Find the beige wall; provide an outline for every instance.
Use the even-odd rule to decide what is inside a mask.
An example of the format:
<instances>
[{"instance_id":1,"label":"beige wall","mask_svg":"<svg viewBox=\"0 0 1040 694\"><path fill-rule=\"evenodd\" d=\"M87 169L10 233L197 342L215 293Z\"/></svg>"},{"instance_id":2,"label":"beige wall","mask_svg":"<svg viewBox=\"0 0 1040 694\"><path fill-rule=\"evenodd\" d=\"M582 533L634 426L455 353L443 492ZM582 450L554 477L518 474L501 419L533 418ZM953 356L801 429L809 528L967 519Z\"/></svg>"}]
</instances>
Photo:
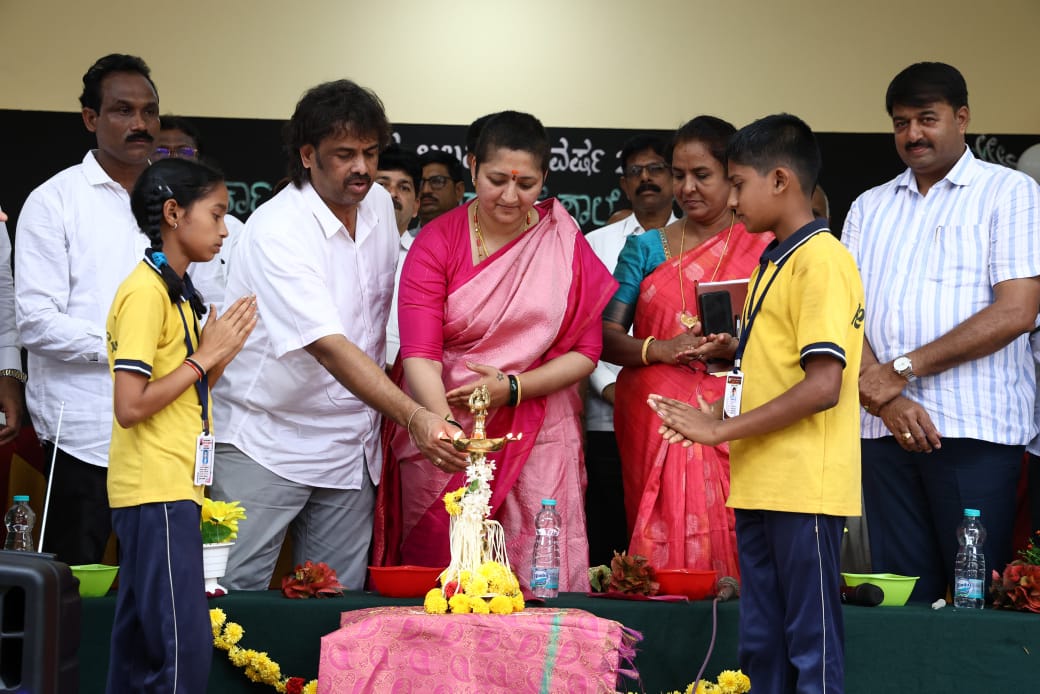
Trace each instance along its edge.
<instances>
[{"instance_id":1,"label":"beige wall","mask_svg":"<svg viewBox=\"0 0 1040 694\"><path fill-rule=\"evenodd\" d=\"M943 60L959 66L968 82L976 133L1040 133L1040 0L868 0L746 0L740 3L721 0L365 0L173 0L168 2L53 0L0 0L0 108L63 111L77 110L81 75L94 59L110 51L140 54L151 65L165 111L198 116L286 118L303 90L320 81L347 76L377 91L395 122L463 124L484 113L505 108L529 110L554 126L670 128L698 112L714 113L741 124L766 113L784 110L800 114L817 130L863 132L888 130L882 96L889 80L901 67L918 60Z\"/></svg>"}]
</instances>

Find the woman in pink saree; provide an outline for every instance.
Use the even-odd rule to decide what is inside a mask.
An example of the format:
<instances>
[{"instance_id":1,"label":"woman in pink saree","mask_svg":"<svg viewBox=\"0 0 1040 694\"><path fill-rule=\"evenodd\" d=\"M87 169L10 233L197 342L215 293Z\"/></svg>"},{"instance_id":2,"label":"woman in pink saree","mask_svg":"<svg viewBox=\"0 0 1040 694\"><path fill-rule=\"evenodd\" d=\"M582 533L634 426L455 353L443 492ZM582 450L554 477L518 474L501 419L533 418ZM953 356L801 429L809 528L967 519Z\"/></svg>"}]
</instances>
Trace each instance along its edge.
<instances>
[{"instance_id":1,"label":"woman in pink saree","mask_svg":"<svg viewBox=\"0 0 1040 694\"><path fill-rule=\"evenodd\" d=\"M604 359L623 366L615 389L615 428L621 456L626 518L631 538L628 553L643 555L657 568L713 569L720 576L738 576L734 517L725 504L729 491L729 444L714 447L670 445L656 433L661 421L646 404L648 394L668 392L668 397L698 405L698 394L711 403L722 396L723 379L708 374L705 359L720 351L717 343L705 339L697 314L696 287L699 282L747 279L772 235L751 236L734 218L728 204L730 185L725 173L724 152L734 126L717 118L701 115L680 128L674 138L671 157L674 194L686 215L664 228L631 237L622 251L614 274L621 285L604 314Z\"/></svg>"},{"instance_id":2,"label":"woman in pink saree","mask_svg":"<svg viewBox=\"0 0 1040 694\"><path fill-rule=\"evenodd\" d=\"M477 146L474 179L476 200L438 218L423 228L406 258L399 294L402 359L407 390L425 407L471 433L473 421L466 402L477 385L487 385L491 399L486 435L523 434L492 457L496 465L490 516L503 525L510 562L524 586L529 585L535 516L543 498L555 498L562 517L560 591L587 591L588 552L583 505L585 483L578 383L593 370L603 344L599 316L617 286L566 211L553 199L536 204L549 164L549 140L537 118L507 111L486 123ZM380 512L391 517L376 524L400 533L398 560L403 563L445 567L449 561L448 518L442 496L466 483L463 468L449 461L426 461L409 439L408 432L396 425L388 432L391 467L383 480L399 479L400 502L393 501L394 489L381 490ZM396 556L395 538L388 538L387 555Z\"/></svg>"}]
</instances>

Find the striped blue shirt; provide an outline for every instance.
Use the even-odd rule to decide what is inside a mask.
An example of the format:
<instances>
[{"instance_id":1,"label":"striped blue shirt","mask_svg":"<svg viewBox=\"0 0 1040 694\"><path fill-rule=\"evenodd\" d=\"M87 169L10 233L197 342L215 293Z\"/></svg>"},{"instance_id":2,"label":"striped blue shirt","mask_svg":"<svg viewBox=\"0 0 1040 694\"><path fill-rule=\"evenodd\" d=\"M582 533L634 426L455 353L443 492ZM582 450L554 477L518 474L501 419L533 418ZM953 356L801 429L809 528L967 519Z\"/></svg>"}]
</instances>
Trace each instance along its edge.
<instances>
[{"instance_id":1,"label":"striped blue shirt","mask_svg":"<svg viewBox=\"0 0 1040 694\"><path fill-rule=\"evenodd\" d=\"M994 301L993 286L1003 281L1040 275L1040 186L1022 172L977 160L967 148L957 164L922 197L911 170L857 197L846 219L842 239L859 265L866 292L866 338L882 364L939 338ZM1014 445L1026 445L1036 432L1033 415L1036 379L1027 335L1022 335L997 352L907 384L903 394L924 406L941 435ZM862 413L862 437L875 438L891 435L880 418Z\"/></svg>"}]
</instances>

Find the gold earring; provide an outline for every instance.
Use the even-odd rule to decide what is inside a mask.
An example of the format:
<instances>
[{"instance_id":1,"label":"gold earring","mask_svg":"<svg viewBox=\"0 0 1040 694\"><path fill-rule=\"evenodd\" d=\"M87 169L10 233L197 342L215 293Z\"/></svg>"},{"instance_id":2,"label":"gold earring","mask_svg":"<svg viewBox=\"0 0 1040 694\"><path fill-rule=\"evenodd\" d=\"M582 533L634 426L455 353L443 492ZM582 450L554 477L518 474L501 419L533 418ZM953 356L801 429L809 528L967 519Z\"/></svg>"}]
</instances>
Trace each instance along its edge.
<instances>
[{"instance_id":1,"label":"gold earring","mask_svg":"<svg viewBox=\"0 0 1040 694\"><path fill-rule=\"evenodd\" d=\"M172 229L176 230L178 227L178 223L175 222L173 225Z\"/></svg>"}]
</instances>

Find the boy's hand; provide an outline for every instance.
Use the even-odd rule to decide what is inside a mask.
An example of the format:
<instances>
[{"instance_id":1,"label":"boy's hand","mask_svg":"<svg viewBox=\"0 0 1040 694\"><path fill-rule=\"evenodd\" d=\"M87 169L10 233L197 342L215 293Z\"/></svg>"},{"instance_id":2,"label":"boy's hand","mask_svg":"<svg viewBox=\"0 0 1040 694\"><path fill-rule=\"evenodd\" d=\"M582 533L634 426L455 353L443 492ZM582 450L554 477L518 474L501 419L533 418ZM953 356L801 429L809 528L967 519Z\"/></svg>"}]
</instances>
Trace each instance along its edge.
<instances>
[{"instance_id":1,"label":"boy's hand","mask_svg":"<svg viewBox=\"0 0 1040 694\"><path fill-rule=\"evenodd\" d=\"M658 431L670 444L682 441L684 448L696 442L715 446L724 441L719 432L721 409L721 403L710 404L705 401L702 396L698 395L700 410L688 404L652 393L648 398L648 404L661 418L664 423Z\"/></svg>"},{"instance_id":2,"label":"boy's hand","mask_svg":"<svg viewBox=\"0 0 1040 694\"><path fill-rule=\"evenodd\" d=\"M882 406L877 414L892 433L899 445L907 451L929 453L941 447L941 437L927 412L921 405L903 396L899 396Z\"/></svg>"}]
</instances>

